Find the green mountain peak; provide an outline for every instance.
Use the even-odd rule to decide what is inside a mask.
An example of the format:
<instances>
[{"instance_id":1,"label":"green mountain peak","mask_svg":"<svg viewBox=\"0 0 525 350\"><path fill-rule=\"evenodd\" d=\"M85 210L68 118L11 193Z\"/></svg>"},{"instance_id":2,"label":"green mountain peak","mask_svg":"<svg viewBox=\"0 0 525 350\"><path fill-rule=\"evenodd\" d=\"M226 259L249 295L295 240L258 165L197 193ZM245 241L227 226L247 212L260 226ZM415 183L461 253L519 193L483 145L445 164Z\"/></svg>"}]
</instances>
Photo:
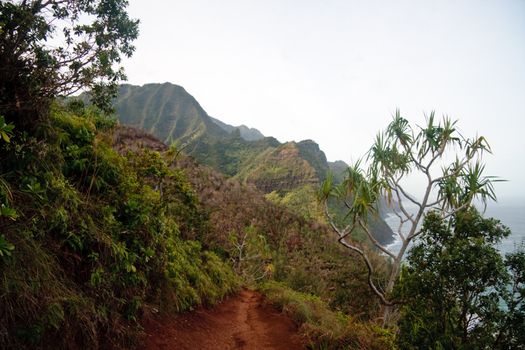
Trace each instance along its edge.
<instances>
[{"instance_id":1,"label":"green mountain peak","mask_svg":"<svg viewBox=\"0 0 525 350\"><path fill-rule=\"evenodd\" d=\"M291 189L308 184L319 183L325 177L329 167L325 154L320 149L318 144L311 140L281 144L274 138L265 136L258 130L242 125L235 127L209 116L196 100L183 87L168 83L162 84L147 84L142 86L122 85L115 101L116 113L121 123L145 130L167 143L174 143L187 154L194 157L197 161L210 166L229 176L236 176L242 180L251 183L264 192L270 192L276 189Z\"/></svg>"}]
</instances>

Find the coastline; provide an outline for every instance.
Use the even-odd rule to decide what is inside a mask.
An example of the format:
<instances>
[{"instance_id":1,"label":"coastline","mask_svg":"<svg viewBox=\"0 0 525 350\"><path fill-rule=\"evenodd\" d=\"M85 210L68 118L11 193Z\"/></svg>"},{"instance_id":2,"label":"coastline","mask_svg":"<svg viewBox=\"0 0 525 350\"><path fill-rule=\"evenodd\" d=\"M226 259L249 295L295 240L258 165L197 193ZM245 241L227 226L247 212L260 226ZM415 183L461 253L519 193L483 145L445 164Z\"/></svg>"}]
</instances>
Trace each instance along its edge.
<instances>
[{"instance_id":1,"label":"coastline","mask_svg":"<svg viewBox=\"0 0 525 350\"><path fill-rule=\"evenodd\" d=\"M510 253L516 251L518 247L525 247L525 199L514 198L512 199L504 199L499 202L489 203L483 215L500 220L502 224L511 229L511 235L503 240L496 247L504 254ZM396 234L399 224L399 220L395 214L387 213L383 219L387 223L394 233L393 237L394 241L385 247L397 255L401 246L401 238ZM405 235L408 231L408 227L405 226L403 232ZM478 205L478 209L483 213L483 209Z\"/></svg>"}]
</instances>

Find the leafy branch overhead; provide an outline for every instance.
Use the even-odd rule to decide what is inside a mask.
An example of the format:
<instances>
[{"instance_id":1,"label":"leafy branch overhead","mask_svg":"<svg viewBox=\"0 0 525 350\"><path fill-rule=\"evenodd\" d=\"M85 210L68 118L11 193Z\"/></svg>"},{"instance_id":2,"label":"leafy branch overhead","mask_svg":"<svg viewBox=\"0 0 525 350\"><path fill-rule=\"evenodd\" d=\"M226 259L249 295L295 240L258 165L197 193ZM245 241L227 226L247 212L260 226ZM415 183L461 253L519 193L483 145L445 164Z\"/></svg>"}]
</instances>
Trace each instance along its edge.
<instances>
[{"instance_id":1,"label":"leafy branch overhead","mask_svg":"<svg viewBox=\"0 0 525 350\"><path fill-rule=\"evenodd\" d=\"M464 138L457 129L456 122L446 117L437 122L433 111L426 119L426 125L414 127L397 111L387 128L376 136L375 141L365 157L368 166L363 167L361 161L348 168L345 179L340 185L335 186L330 176L322 185L318 196L325 206L325 213L340 243L362 257L369 271L369 285L385 306L396 304L389 297L399 272L401 262L410 242L421 234L420 225L425 214L430 209L437 210L444 219L470 206L476 198L486 204L488 200L496 200L493 184L500 179L484 175L483 154L491 151L485 137ZM400 221L396 232L402 244L399 252L394 252L379 243L372 234L367 219L370 213L377 213L379 202L385 197L392 211ZM373 280L374 269L368 256L368 248L354 243L349 238L356 229L365 231L370 245L392 259L392 265L390 275L384 289ZM343 203L348 211L348 223L345 228L338 226L328 206L330 197ZM419 196L409 193L406 183L417 176L422 177L425 183Z\"/></svg>"},{"instance_id":2,"label":"leafy branch overhead","mask_svg":"<svg viewBox=\"0 0 525 350\"><path fill-rule=\"evenodd\" d=\"M50 102L55 96L71 94L81 89L91 89L94 103L105 109L110 109L110 98L116 91L116 84L126 77L120 65L122 57L130 57L134 50L132 42L138 35L138 20L131 19L126 12L127 0L39 0L23 1L1 1L0 6L0 65L2 72L0 79L0 111L10 123L14 121L25 126L45 113Z\"/></svg>"}]
</instances>

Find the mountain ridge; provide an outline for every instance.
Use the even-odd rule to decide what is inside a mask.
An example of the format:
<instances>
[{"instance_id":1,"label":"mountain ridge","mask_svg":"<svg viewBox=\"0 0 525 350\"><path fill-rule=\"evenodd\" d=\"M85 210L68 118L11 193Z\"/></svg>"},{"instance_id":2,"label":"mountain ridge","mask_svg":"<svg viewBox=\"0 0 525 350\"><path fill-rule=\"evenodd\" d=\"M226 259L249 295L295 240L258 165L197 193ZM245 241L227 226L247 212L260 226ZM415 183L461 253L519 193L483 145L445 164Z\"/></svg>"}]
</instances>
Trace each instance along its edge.
<instances>
[{"instance_id":1,"label":"mountain ridge","mask_svg":"<svg viewBox=\"0 0 525 350\"><path fill-rule=\"evenodd\" d=\"M208 115L196 99L180 86L169 83L163 84L146 84L142 86L122 85L114 104L117 116L122 124L144 130L154 135L167 144L174 144L179 150L192 157L199 163L210 167L229 177L251 186L268 195L268 199L287 207L306 217L313 218L322 222L326 220L316 198L317 189L329 172L333 172L336 182L341 182L348 165L342 161L328 162L325 154L314 140L291 141L283 143L272 137L265 136L257 130L242 126L234 127ZM387 244L392 238L392 231L380 218L374 219L378 238ZM346 220L345 208L339 208L341 220ZM245 138L256 138L250 141Z\"/></svg>"},{"instance_id":2,"label":"mountain ridge","mask_svg":"<svg viewBox=\"0 0 525 350\"><path fill-rule=\"evenodd\" d=\"M203 163L211 166L230 176L236 176L241 170L236 164L245 163L270 147L277 148L288 143L297 145L299 152L297 156L306 160L315 170L320 182L324 179L331 163L327 161L326 156L317 143L312 140L293 141L282 143L272 137L265 137L259 130L242 125L238 126L232 126L208 115L196 99L181 86L169 83L153 83L140 86L125 84L120 86L118 96L115 101L115 108L119 121L126 125L146 130L168 144L174 142L187 153ZM223 158L233 166L227 168L212 159L216 157ZM249 152L243 152L239 150L240 146Z\"/></svg>"},{"instance_id":3,"label":"mountain ridge","mask_svg":"<svg viewBox=\"0 0 525 350\"><path fill-rule=\"evenodd\" d=\"M226 123L216 118L210 116L211 120L222 128L229 133L235 132L235 130L239 130L241 137L247 141L256 141L264 138L265 137L259 130L255 128L251 128L243 124L237 126L233 126Z\"/></svg>"}]
</instances>

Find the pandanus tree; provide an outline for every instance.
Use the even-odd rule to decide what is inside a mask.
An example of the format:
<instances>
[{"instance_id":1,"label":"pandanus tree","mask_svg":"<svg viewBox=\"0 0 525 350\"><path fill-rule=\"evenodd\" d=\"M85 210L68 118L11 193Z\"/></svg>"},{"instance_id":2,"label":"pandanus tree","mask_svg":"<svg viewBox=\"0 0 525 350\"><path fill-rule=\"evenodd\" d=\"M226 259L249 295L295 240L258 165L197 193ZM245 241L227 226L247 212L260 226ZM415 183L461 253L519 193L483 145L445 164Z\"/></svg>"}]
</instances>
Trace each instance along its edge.
<instances>
[{"instance_id":1,"label":"pandanus tree","mask_svg":"<svg viewBox=\"0 0 525 350\"><path fill-rule=\"evenodd\" d=\"M348 168L344 181L340 185L335 185L330 175L320 187L320 199L324 206L325 214L340 243L351 251L360 255L368 271L368 285L385 307L385 319L389 311L397 302L390 297L400 271L401 263L409 245L423 233L420 226L426 212L430 210L438 211L442 218L447 218L468 207L477 199L486 204L487 200L496 200L493 185L496 178L483 175L484 166L482 162L483 152L490 152L490 148L484 137L465 138L457 130L456 123L445 117L441 120L437 121L433 112L426 119L426 125L413 128L398 110L385 131L379 133L365 158L366 169L361 161ZM369 215L378 213L379 203L386 199L391 211L399 219L399 225L395 231L401 243L399 251L392 251L376 239L368 223ZM369 253L371 248L378 250L390 260L387 283L377 283ZM336 200L344 205L348 214L345 225L341 227L331 211L329 201ZM420 195L410 192L406 184L418 176L424 178L424 184ZM357 230L363 231L368 243L358 243L351 239L351 235Z\"/></svg>"}]
</instances>

